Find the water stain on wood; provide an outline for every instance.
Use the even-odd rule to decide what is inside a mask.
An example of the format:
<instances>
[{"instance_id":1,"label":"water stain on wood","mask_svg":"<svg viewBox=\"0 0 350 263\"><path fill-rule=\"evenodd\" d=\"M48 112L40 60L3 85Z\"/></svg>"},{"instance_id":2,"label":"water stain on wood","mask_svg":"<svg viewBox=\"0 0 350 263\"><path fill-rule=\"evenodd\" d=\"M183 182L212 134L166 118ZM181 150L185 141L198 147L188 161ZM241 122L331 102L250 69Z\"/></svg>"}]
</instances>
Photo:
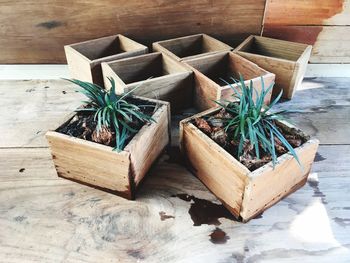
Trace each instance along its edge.
<instances>
[{"instance_id":1,"label":"water stain on wood","mask_svg":"<svg viewBox=\"0 0 350 263\"><path fill-rule=\"evenodd\" d=\"M18 172L23 173L25 170L25 168L22 168L18 170L20 171Z\"/></svg>"},{"instance_id":2,"label":"water stain on wood","mask_svg":"<svg viewBox=\"0 0 350 263\"><path fill-rule=\"evenodd\" d=\"M47 29L50 30L64 25L65 24L60 21L55 20L44 22L43 22L36 25L38 27L42 27Z\"/></svg>"},{"instance_id":3,"label":"water stain on wood","mask_svg":"<svg viewBox=\"0 0 350 263\"><path fill-rule=\"evenodd\" d=\"M142 252L143 251L141 251L137 249L129 249L128 251L127 249L127 254L132 257L138 259L145 259L145 257Z\"/></svg>"},{"instance_id":4,"label":"water stain on wood","mask_svg":"<svg viewBox=\"0 0 350 263\"><path fill-rule=\"evenodd\" d=\"M28 89L24 92L29 92L29 93L36 90L34 89L36 88L31 88L29 89Z\"/></svg>"},{"instance_id":5,"label":"water stain on wood","mask_svg":"<svg viewBox=\"0 0 350 263\"><path fill-rule=\"evenodd\" d=\"M159 214L161 221L164 221L168 219L173 218L174 220L175 216L165 214L167 213L163 211L162 211L160 212L159 213Z\"/></svg>"},{"instance_id":6,"label":"water stain on wood","mask_svg":"<svg viewBox=\"0 0 350 263\"><path fill-rule=\"evenodd\" d=\"M210 241L214 244L225 244L229 238L224 231L217 227L216 227L213 232L209 235L210 237Z\"/></svg>"},{"instance_id":7,"label":"water stain on wood","mask_svg":"<svg viewBox=\"0 0 350 263\"><path fill-rule=\"evenodd\" d=\"M25 216L18 216L14 218L14 221L18 222L22 222L28 218Z\"/></svg>"},{"instance_id":8,"label":"water stain on wood","mask_svg":"<svg viewBox=\"0 0 350 263\"><path fill-rule=\"evenodd\" d=\"M321 198L321 202L324 204L328 204L328 203L325 198L326 196L321 190L320 192L319 183L319 182L315 180L308 180L308 183L311 188L313 188L314 193L313 196L314 197L319 197Z\"/></svg>"},{"instance_id":9,"label":"water stain on wood","mask_svg":"<svg viewBox=\"0 0 350 263\"><path fill-rule=\"evenodd\" d=\"M191 206L188 212L190 215L194 226L199 226L203 224L214 225L221 225L219 218L226 218L235 221L237 221L229 211L221 204L216 204L208 200L197 198L194 196L186 194L178 194L171 197L177 197L187 202L191 202Z\"/></svg>"},{"instance_id":10,"label":"water stain on wood","mask_svg":"<svg viewBox=\"0 0 350 263\"><path fill-rule=\"evenodd\" d=\"M315 157L314 161L317 162L323 161L327 159L325 158L320 154L317 152L315 156Z\"/></svg>"},{"instance_id":11,"label":"water stain on wood","mask_svg":"<svg viewBox=\"0 0 350 263\"><path fill-rule=\"evenodd\" d=\"M314 45L323 29L324 21L325 21L340 13L344 10L344 0L335 0L331 1L327 0L320 0L306 1L299 6L295 7L294 3L290 3L282 1L274 1L270 0L268 5L269 7L265 23L263 34L264 36Z\"/></svg>"},{"instance_id":12,"label":"water stain on wood","mask_svg":"<svg viewBox=\"0 0 350 263\"><path fill-rule=\"evenodd\" d=\"M350 218L344 218L336 217L332 219L339 225L343 227L347 227L350 226Z\"/></svg>"}]
</instances>

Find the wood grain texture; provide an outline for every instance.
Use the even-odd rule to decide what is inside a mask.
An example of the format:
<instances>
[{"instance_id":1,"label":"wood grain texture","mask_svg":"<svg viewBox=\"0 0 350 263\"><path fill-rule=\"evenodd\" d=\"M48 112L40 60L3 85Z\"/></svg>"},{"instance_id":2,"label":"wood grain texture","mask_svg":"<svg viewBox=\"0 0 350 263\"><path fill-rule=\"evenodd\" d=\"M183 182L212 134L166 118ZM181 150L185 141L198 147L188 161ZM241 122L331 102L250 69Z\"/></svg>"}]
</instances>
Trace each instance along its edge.
<instances>
[{"instance_id":1,"label":"wood grain texture","mask_svg":"<svg viewBox=\"0 0 350 263\"><path fill-rule=\"evenodd\" d=\"M285 1L267 0L267 6L265 18L265 25L277 24L282 25L350 25L350 0L301 0Z\"/></svg>"},{"instance_id":2,"label":"wood grain texture","mask_svg":"<svg viewBox=\"0 0 350 263\"><path fill-rule=\"evenodd\" d=\"M306 186L285 199L256 219L244 224L220 217L218 226L203 224L195 227L189 212L192 204L171 195L184 193L217 203L216 198L208 192L204 186L184 168L172 162L166 154L153 170L140 191L138 201L127 201L119 197L65 180L57 178L47 149L4 149L0 151L0 164L3 168L0 177L0 251L4 262L24 261L29 262L95 262L100 260L116 262L199 262L207 261L216 262L235 262L263 260L269 262L293 262L300 260L311 263L316 260L325 262L337 259L337 262L346 263L350 260L349 243L349 194L350 146L321 146L320 153L325 159L316 163L313 170L313 178ZM225 244L212 244L210 236L217 226L229 237ZM162 221L158 212L163 212L174 217ZM25 167L23 173L18 171Z\"/></svg>"},{"instance_id":3,"label":"wood grain texture","mask_svg":"<svg viewBox=\"0 0 350 263\"><path fill-rule=\"evenodd\" d=\"M314 46L310 61L312 63L350 63L349 58L349 50L350 0L305 0L281 1L267 0L267 5L263 31L263 35L280 39L309 44Z\"/></svg>"},{"instance_id":4,"label":"wood grain texture","mask_svg":"<svg viewBox=\"0 0 350 263\"><path fill-rule=\"evenodd\" d=\"M43 136L47 130L56 128L66 117L82 104L81 101L86 97L76 91L78 87L66 81L62 80L49 81L45 80L9 81L0 81L0 114L1 123L0 130L1 134L0 139L0 143L1 147L47 147L46 139Z\"/></svg>"},{"instance_id":5,"label":"wood grain texture","mask_svg":"<svg viewBox=\"0 0 350 263\"><path fill-rule=\"evenodd\" d=\"M1 50L0 63L65 63L63 46L69 44L118 33L123 34L149 46L153 41L166 39L199 33L206 33L225 41L230 40L232 45L236 45L248 35L260 34L264 10L265 0L221 0L217 1L205 0L188 1L184 0L174 2L170 1L106 0L97 2L92 0L75 0L68 3L63 0L51 2L41 0L37 1L32 0L23 2L2 1L1 6L0 31L1 37L0 42Z\"/></svg>"},{"instance_id":6,"label":"wood grain texture","mask_svg":"<svg viewBox=\"0 0 350 263\"><path fill-rule=\"evenodd\" d=\"M6 141L1 141L0 147L10 146L15 148L0 148L0 262L101 262L158 262L289 262L333 262L346 263L350 261L350 191L350 146L337 144L350 144L348 133L350 121L344 121L350 114L348 110L350 96L349 79L341 78L336 79L317 78L305 80L292 101L279 104L281 108L297 108L305 111L289 117L302 128L311 130L312 125L318 127L318 131L312 133L322 140L309 180L303 188L289 196L246 225L217 215L203 206L220 205L218 201L184 166L176 152L170 151L159 159L140 189L137 201L128 201L116 196L57 177L48 148L30 148L45 145L42 132L32 141L35 128L45 121L46 128L57 123L57 114L46 102L56 99L55 109L60 109L61 105L68 105L73 108L71 98L61 93L71 85L61 81L12 81L0 82L2 114L0 119L5 120L5 112L20 99L22 108L32 109L45 119L35 117L23 118L23 111L11 112L13 122L22 123L20 136L9 121L0 123L1 134L8 133ZM24 91L43 84L53 87L50 94L51 99L43 96L40 103L33 104ZM218 217L216 224L193 225L198 218L205 218L209 215ZM212 237L217 227L226 234L223 243L216 244ZM187 202L173 195L186 194L198 198ZM8 87L15 87L23 92L13 96L8 92ZM173 118L177 121L191 113L186 112ZM20 148L24 141L27 148Z\"/></svg>"}]
</instances>

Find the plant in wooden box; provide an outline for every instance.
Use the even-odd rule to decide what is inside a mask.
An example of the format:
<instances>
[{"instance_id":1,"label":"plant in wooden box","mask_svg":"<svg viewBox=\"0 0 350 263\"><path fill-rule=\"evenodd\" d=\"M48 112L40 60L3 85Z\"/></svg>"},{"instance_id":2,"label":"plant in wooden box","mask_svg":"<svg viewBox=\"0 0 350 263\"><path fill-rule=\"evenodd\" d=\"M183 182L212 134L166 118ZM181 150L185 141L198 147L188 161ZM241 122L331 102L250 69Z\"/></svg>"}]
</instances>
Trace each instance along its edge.
<instances>
[{"instance_id":1,"label":"plant in wooden box","mask_svg":"<svg viewBox=\"0 0 350 263\"><path fill-rule=\"evenodd\" d=\"M311 139L300 130L281 119L282 112L273 113L270 111L280 98L281 94L268 106L264 104L264 97L272 87L264 88L255 103L251 97L256 92L251 84L247 87L242 77L239 84L240 92L235 90L235 95L239 101L222 104L218 102L222 107L207 110L180 122L180 146L183 153L187 156L195 174L222 202L230 210L232 214L246 222L277 202L285 196L296 190L305 184L318 146L318 139Z\"/></svg>"},{"instance_id":2,"label":"plant in wooden box","mask_svg":"<svg viewBox=\"0 0 350 263\"><path fill-rule=\"evenodd\" d=\"M88 97L89 101L68 118L66 122L54 131L50 131L46 134L51 150L53 159L58 175L66 178L109 191L129 199L133 199L135 195L135 189L143 178L155 159L169 142L169 129L170 117L169 103L130 95L133 90L121 95L115 95L115 82L111 79L111 89L107 91L94 84L77 80L71 80L82 88L82 92Z\"/></svg>"},{"instance_id":3,"label":"plant in wooden box","mask_svg":"<svg viewBox=\"0 0 350 263\"><path fill-rule=\"evenodd\" d=\"M103 86L103 81L101 67L101 63L104 62L138 55L147 53L149 51L147 47L132 40L122 35L121 34L86 41L65 46L64 48L71 77L80 80L94 83Z\"/></svg>"},{"instance_id":4,"label":"plant in wooden box","mask_svg":"<svg viewBox=\"0 0 350 263\"><path fill-rule=\"evenodd\" d=\"M283 91L283 97L287 99L291 99L296 89L301 83L305 73L312 49L311 45L304 44L270 38L259 36L250 36L233 51L235 52L276 75L276 84L273 91L273 96L277 96L282 89Z\"/></svg>"}]
</instances>

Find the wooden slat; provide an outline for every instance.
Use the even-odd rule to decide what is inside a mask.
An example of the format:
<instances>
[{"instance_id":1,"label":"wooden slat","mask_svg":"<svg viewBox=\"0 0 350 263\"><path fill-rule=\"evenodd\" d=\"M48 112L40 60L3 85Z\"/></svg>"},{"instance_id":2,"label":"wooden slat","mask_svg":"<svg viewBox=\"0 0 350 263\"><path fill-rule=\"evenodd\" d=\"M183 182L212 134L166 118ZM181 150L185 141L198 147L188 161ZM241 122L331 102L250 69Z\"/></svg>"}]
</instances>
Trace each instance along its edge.
<instances>
[{"instance_id":1,"label":"wooden slat","mask_svg":"<svg viewBox=\"0 0 350 263\"><path fill-rule=\"evenodd\" d=\"M1 50L0 63L60 63L65 62L63 47L65 45L99 37L121 33L143 43L148 44L154 41L198 33L207 33L224 40L231 40L231 44L236 45L249 34L259 34L261 29L265 0L220 0L214 2L210 0L199 0L189 1L183 0L174 2L164 1L146 1L132 0L128 1L116 0L106 0L102 2L91 0L78 0L70 1L68 6L65 0L54 1L34 0L24 2L2 1L1 5L0 30L0 44Z\"/></svg>"},{"instance_id":2,"label":"wooden slat","mask_svg":"<svg viewBox=\"0 0 350 263\"><path fill-rule=\"evenodd\" d=\"M303 0L283 1L267 0L267 6L264 24L263 35L280 39L310 44L314 46L310 62L313 63L350 63L349 57L350 51L349 46L350 4L350 0Z\"/></svg>"},{"instance_id":3,"label":"wooden slat","mask_svg":"<svg viewBox=\"0 0 350 263\"><path fill-rule=\"evenodd\" d=\"M275 24L284 25L350 25L350 0L297 0L289 1L267 0L267 8L265 18L265 25Z\"/></svg>"}]
</instances>

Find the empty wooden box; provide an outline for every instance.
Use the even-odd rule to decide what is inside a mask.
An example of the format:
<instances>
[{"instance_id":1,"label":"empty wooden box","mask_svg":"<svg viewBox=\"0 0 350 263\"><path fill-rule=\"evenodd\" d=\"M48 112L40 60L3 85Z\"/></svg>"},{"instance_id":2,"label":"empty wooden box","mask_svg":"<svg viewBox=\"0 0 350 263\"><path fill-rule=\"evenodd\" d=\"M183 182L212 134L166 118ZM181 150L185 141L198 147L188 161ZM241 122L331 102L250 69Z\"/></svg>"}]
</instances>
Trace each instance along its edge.
<instances>
[{"instance_id":1,"label":"empty wooden box","mask_svg":"<svg viewBox=\"0 0 350 263\"><path fill-rule=\"evenodd\" d=\"M152 102L158 104L158 108L153 115L154 122L144 125L125 147L122 152L113 151L112 147L81 139L64 134L56 131L47 131L46 136L51 150L52 156L58 176L62 177L104 190L129 199L134 199L136 189L153 163L169 142L170 138L170 106L168 102L154 100L138 97L143 101ZM74 117L75 113L67 118L67 122Z\"/></svg>"},{"instance_id":2,"label":"empty wooden box","mask_svg":"<svg viewBox=\"0 0 350 263\"><path fill-rule=\"evenodd\" d=\"M238 55L231 52L222 52L185 60L185 64L194 72L194 78L195 82L194 91L194 104L197 109L204 110L212 107L219 106L213 100L233 100L234 90L225 82L234 83L230 78L240 79L239 74L243 75L246 86L252 81L255 89L259 92L262 90L262 79L266 90L275 80L275 75L261 68L254 63ZM270 101L272 91L270 91L265 98L265 102L267 105ZM237 87L237 83L232 86Z\"/></svg>"},{"instance_id":3,"label":"empty wooden box","mask_svg":"<svg viewBox=\"0 0 350 263\"><path fill-rule=\"evenodd\" d=\"M171 110L174 111L188 107L192 104L192 90L193 92L192 83L193 79L192 72L186 67L179 62L160 52L156 52L140 56L102 63L102 69L106 88L108 89L110 85L108 78L113 78L116 83L116 93L122 93L126 92L138 86L140 86L132 93L136 95L159 99L171 102Z\"/></svg>"},{"instance_id":4,"label":"empty wooden box","mask_svg":"<svg viewBox=\"0 0 350 263\"><path fill-rule=\"evenodd\" d=\"M312 46L308 45L258 36L250 36L233 51L237 53L276 75L276 84L274 88L273 95L277 95L283 89L283 97L288 99L292 98L295 91L302 82L312 50Z\"/></svg>"},{"instance_id":5,"label":"empty wooden box","mask_svg":"<svg viewBox=\"0 0 350 263\"><path fill-rule=\"evenodd\" d=\"M172 57L177 60L186 60L195 57L218 52L223 51L229 51L233 49L233 48L226 44L212 37L205 34L197 34L168 40L160 41L153 43L153 51L157 51L162 52Z\"/></svg>"},{"instance_id":6,"label":"empty wooden box","mask_svg":"<svg viewBox=\"0 0 350 263\"><path fill-rule=\"evenodd\" d=\"M149 48L119 34L78 43L65 46L65 52L71 77L77 79L97 84L103 86L103 81L100 63L104 62L147 53Z\"/></svg>"},{"instance_id":7,"label":"empty wooden box","mask_svg":"<svg viewBox=\"0 0 350 263\"><path fill-rule=\"evenodd\" d=\"M292 155L287 153L278 157L278 162L274 169L271 162L253 171L248 170L246 167L199 129L192 123L196 117L209 116L218 112L220 108L216 109L211 109L186 119L180 122L180 144L181 150L188 160L195 175L206 185L209 190L220 199L225 206L235 217L240 218L245 222L255 217L284 197L295 191L306 183L319 143L317 139L310 139L295 150L302 165L301 168ZM285 130L293 127L286 123L281 124Z\"/></svg>"}]
</instances>

